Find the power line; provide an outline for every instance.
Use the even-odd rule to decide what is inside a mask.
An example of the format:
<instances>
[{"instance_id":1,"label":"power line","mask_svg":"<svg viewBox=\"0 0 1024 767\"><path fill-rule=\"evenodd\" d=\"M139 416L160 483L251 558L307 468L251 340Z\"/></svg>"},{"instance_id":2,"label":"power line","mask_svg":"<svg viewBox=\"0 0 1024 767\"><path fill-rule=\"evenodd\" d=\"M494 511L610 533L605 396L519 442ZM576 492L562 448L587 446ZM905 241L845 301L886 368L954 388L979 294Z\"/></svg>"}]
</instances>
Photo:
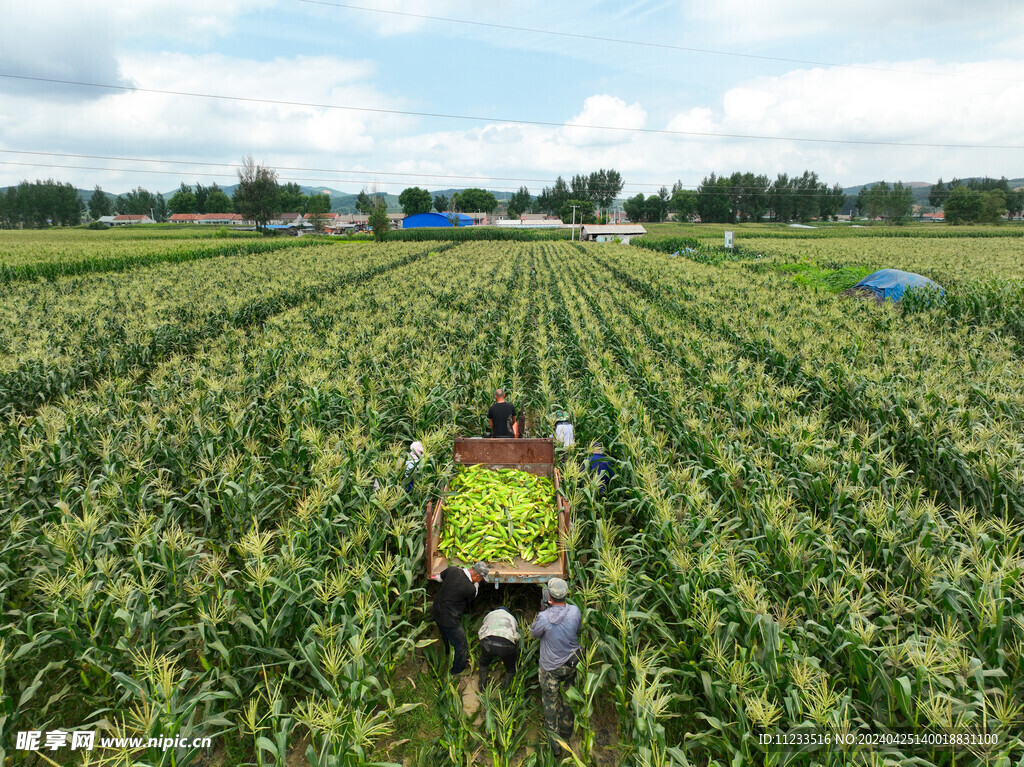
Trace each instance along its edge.
<instances>
[{"instance_id":1,"label":"power line","mask_svg":"<svg viewBox=\"0 0 1024 767\"><path fill-rule=\"evenodd\" d=\"M411 18L497 29L505 31L515 31L589 41L655 48L708 55L722 56L775 62L913 75L918 76L955 78L1016 83L1024 82L1020 79L976 76L966 74L911 70L863 65L840 64L831 62L759 55L714 49L709 49L576 33L561 32L551 30L438 16L368 7L325 0L297 0L297 2Z\"/></svg>"},{"instance_id":2,"label":"power line","mask_svg":"<svg viewBox=\"0 0 1024 767\"><path fill-rule=\"evenodd\" d=\"M993 145L879 141L706 132L565 123L538 120L502 118L390 109L344 105L213 94L123 85L116 85L0 73L0 77L11 79L129 92L147 93L239 102L321 109L327 109L480 122L531 125L564 129L578 129L601 130L643 134L684 136L710 138L724 138L830 144L953 149L1024 149L1023 145Z\"/></svg>"}]
</instances>

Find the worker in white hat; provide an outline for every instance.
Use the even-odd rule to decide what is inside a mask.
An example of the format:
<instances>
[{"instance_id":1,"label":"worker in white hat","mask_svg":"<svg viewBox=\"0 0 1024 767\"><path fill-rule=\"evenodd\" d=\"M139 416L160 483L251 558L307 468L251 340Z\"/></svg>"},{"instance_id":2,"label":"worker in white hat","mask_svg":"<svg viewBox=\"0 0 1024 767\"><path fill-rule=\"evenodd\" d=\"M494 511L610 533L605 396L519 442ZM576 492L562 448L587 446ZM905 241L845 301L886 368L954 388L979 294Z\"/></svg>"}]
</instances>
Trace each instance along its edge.
<instances>
[{"instance_id":1,"label":"worker in white hat","mask_svg":"<svg viewBox=\"0 0 1024 767\"><path fill-rule=\"evenodd\" d=\"M406 462L406 466L405 477L408 481L406 488L407 492L411 492L413 487L413 478L411 475L418 465L422 456L424 451L424 447L422 443L418 441L413 441L410 446L409 455Z\"/></svg>"}]
</instances>

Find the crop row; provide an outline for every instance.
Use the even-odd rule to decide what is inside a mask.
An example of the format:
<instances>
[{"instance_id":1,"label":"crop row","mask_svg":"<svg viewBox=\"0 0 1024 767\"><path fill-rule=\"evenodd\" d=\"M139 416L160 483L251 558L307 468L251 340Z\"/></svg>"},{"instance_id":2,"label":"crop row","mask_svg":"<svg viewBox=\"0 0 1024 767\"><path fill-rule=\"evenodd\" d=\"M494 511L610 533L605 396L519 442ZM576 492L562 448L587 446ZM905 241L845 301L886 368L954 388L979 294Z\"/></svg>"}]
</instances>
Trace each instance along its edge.
<instances>
[{"instance_id":1,"label":"crop row","mask_svg":"<svg viewBox=\"0 0 1024 767\"><path fill-rule=\"evenodd\" d=\"M139 736L218 734L232 763L272 764L305 742L307 763L356 765L401 758L411 764L529 764L524 733L541 719L532 673L537 644L527 639L524 667L508 697L485 695L483 722L468 722L442 669L427 670L428 688L411 690L418 663L433 662L422 564L424 502L455 475L450 437L482 433L493 389L502 385L527 412L530 435L547 436L555 406L573 414L578 444L564 456L563 485L575 517L569 544L572 599L583 608L585 656L571 697L579 726L575 750L586 764L603 757L597 721L612 722L624 764L771 763L781 757L756 739L767 732L990 732L1001 736L985 753L889 745L847 753L831 748L794 756L789 764L906 763L973 766L1019 757L1024 684L1019 433L1024 417L1024 383L1013 343L987 326L971 328L804 290L775 272L755 273L732 261L715 266L622 246L479 242L429 254L395 245L363 250L348 279L247 322L222 324L193 347L169 349L142 374L119 369L10 421L0 435L0 527L11 532L0 548L0 602L4 623L0 673L9 705L0 721L0 748L13 742L12 731L105 719L109 728ZM615 475L606 495L584 469L587 450L598 441L612 458ZM238 280L216 300L245 307L264 287ZM403 453L413 438L426 450L407 493ZM322 269L337 268L326 251L323 264L302 261L310 285L325 285ZM162 765L185 754L135 754Z\"/></svg>"}]
</instances>

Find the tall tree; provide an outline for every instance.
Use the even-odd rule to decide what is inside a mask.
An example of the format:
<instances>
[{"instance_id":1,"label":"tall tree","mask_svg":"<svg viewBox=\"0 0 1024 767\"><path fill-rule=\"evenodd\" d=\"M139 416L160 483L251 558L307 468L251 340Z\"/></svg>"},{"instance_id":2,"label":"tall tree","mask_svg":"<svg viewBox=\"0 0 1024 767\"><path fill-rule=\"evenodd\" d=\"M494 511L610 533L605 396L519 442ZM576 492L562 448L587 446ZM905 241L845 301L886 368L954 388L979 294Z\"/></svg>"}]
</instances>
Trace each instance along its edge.
<instances>
[{"instance_id":1,"label":"tall tree","mask_svg":"<svg viewBox=\"0 0 1024 767\"><path fill-rule=\"evenodd\" d=\"M205 199L201 207L199 208L200 212L220 214L232 212L232 205L231 198L215 183L206 189Z\"/></svg>"},{"instance_id":2,"label":"tall tree","mask_svg":"<svg viewBox=\"0 0 1024 767\"><path fill-rule=\"evenodd\" d=\"M590 197L601 210L606 211L612 204L617 195L621 192L624 183L620 173L613 169L600 169L591 173L586 184Z\"/></svg>"},{"instance_id":3,"label":"tall tree","mask_svg":"<svg viewBox=\"0 0 1024 767\"><path fill-rule=\"evenodd\" d=\"M519 218L521 214L528 210L531 202L531 197L527 187L521 186L518 191L512 194L507 203L507 214L510 219Z\"/></svg>"},{"instance_id":4,"label":"tall tree","mask_svg":"<svg viewBox=\"0 0 1024 767\"><path fill-rule=\"evenodd\" d=\"M435 210L440 213L447 212L450 204L449 196L441 194L434 196L433 205Z\"/></svg>"},{"instance_id":5,"label":"tall tree","mask_svg":"<svg viewBox=\"0 0 1024 767\"><path fill-rule=\"evenodd\" d=\"M914 200L912 187L906 187L898 180L894 185L886 201L885 210L885 216L891 223L900 223L908 220L912 216Z\"/></svg>"},{"instance_id":6,"label":"tall tree","mask_svg":"<svg viewBox=\"0 0 1024 767\"><path fill-rule=\"evenodd\" d=\"M458 199L459 209L465 212L478 212L491 213L497 206L497 200L494 195L490 192L480 188L468 188L458 194Z\"/></svg>"},{"instance_id":7,"label":"tall tree","mask_svg":"<svg viewBox=\"0 0 1024 767\"><path fill-rule=\"evenodd\" d=\"M154 209L155 219L158 223L166 222L168 218L168 206L161 192L156 195L155 210Z\"/></svg>"},{"instance_id":8,"label":"tall tree","mask_svg":"<svg viewBox=\"0 0 1024 767\"><path fill-rule=\"evenodd\" d=\"M966 186L959 186L952 189L945 198L943 207L945 221L950 224L957 225L978 222L983 215L985 206L984 193L971 189Z\"/></svg>"},{"instance_id":9,"label":"tall tree","mask_svg":"<svg viewBox=\"0 0 1024 767\"><path fill-rule=\"evenodd\" d=\"M731 186L728 177L719 177L713 172L703 180L697 191L698 198L697 209L702 223L734 223L734 214L730 198L730 190Z\"/></svg>"},{"instance_id":10,"label":"tall tree","mask_svg":"<svg viewBox=\"0 0 1024 767\"><path fill-rule=\"evenodd\" d=\"M410 216L431 211L433 201L429 191L418 187L411 187L403 190L399 196L399 203L406 216Z\"/></svg>"},{"instance_id":11,"label":"tall tree","mask_svg":"<svg viewBox=\"0 0 1024 767\"><path fill-rule=\"evenodd\" d=\"M205 187L198 181L193 192L196 200L196 208L195 212L200 213L213 212L208 210L207 205L208 198L211 191L211 187Z\"/></svg>"},{"instance_id":12,"label":"tall tree","mask_svg":"<svg viewBox=\"0 0 1024 767\"><path fill-rule=\"evenodd\" d=\"M306 212L310 222L317 231L322 231L326 222L326 214L330 211L331 201L329 194L315 194L310 196L306 205Z\"/></svg>"},{"instance_id":13,"label":"tall tree","mask_svg":"<svg viewBox=\"0 0 1024 767\"><path fill-rule=\"evenodd\" d=\"M562 221L566 223L572 223L575 218L575 225L590 224L596 223L596 216L594 204L591 200L583 200L569 199L564 203L559 215ZM573 208L575 205L575 213Z\"/></svg>"},{"instance_id":14,"label":"tall tree","mask_svg":"<svg viewBox=\"0 0 1024 767\"><path fill-rule=\"evenodd\" d=\"M577 174L572 177L570 184L570 193L573 199L581 201L589 200L593 201L589 184L590 180L589 176Z\"/></svg>"},{"instance_id":15,"label":"tall tree","mask_svg":"<svg viewBox=\"0 0 1024 767\"><path fill-rule=\"evenodd\" d=\"M623 204L623 210L626 216L631 222L638 223L646 220L645 196L641 193L639 193L633 197L626 199Z\"/></svg>"},{"instance_id":16,"label":"tall tree","mask_svg":"<svg viewBox=\"0 0 1024 767\"><path fill-rule=\"evenodd\" d=\"M824 193L823 200L821 207L821 214L823 218L832 218L834 221L846 204L847 197L841 185L837 183L833 185L832 189Z\"/></svg>"},{"instance_id":17,"label":"tall tree","mask_svg":"<svg viewBox=\"0 0 1024 767\"><path fill-rule=\"evenodd\" d=\"M659 194L653 194L648 196L644 204L645 220L649 222L656 223L663 221L666 213L666 199ZM667 189L665 189L666 197L667 199Z\"/></svg>"},{"instance_id":18,"label":"tall tree","mask_svg":"<svg viewBox=\"0 0 1024 767\"><path fill-rule=\"evenodd\" d=\"M94 220L111 215L113 208L110 197L104 192L99 185L96 185L94 191L90 197L88 205L90 217Z\"/></svg>"},{"instance_id":19,"label":"tall tree","mask_svg":"<svg viewBox=\"0 0 1024 767\"><path fill-rule=\"evenodd\" d=\"M673 192L668 204L669 210L674 212L678 221L688 221L697 213L697 195L696 191L683 189L680 183L679 188L674 187Z\"/></svg>"},{"instance_id":20,"label":"tall tree","mask_svg":"<svg viewBox=\"0 0 1024 767\"><path fill-rule=\"evenodd\" d=\"M558 176L552 188L545 187L542 191L537 200L537 207L539 210L549 214L559 215L565 203L571 196L569 187L561 176Z\"/></svg>"},{"instance_id":21,"label":"tall tree","mask_svg":"<svg viewBox=\"0 0 1024 767\"><path fill-rule=\"evenodd\" d=\"M884 220L894 223L899 223L908 219L911 215L913 207L913 191L910 187L906 187L900 182L890 185L884 180L868 187L863 188L857 197L857 208L863 212L868 218L875 218L880 217Z\"/></svg>"},{"instance_id":22,"label":"tall tree","mask_svg":"<svg viewBox=\"0 0 1024 767\"><path fill-rule=\"evenodd\" d=\"M296 182L289 182L279 189L279 198L278 203L280 212L289 212L302 213L305 209L308 198L301 190L301 187Z\"/></svg>"},{"instance_id":23,"label":"tall tree","mask_svg":"<svg viewBox=\"0 0 1024 767\"><path fill-rule=\"evenodd\" d=\"M358 212L364 215L368 215L374 210L374 201L373 196L367 192L366 187L360 191L357 197L355 206L357 211Z\"/></svg>"},{"instance_id":24,"label":"tall tree","mask_svg":"<svg viewBox=\"0 0 1024 767\"><path fill-rule=\"evenodd\" d=\"M168 203L168 207L172 214L186 214L198 212L198 201L191 187L182 182L179 188L172 196Z\"/></svg>"},{"instance_id":25,"label":"tall tree","mask_svg":"<svg viewBox=\"0 0 1024 767\"><path fill-rule=\"evenodd\" d=\"M152 193L140 186L118 197L118 212L123 215L151 215L155 213L156 199Z\"/></svg>"},{"instance_id":26,"label":"tall tree","mask_svg":"<svg viewBox=\"0 0 1024 767\"><path fill-rule=\"evenodd\" d=\"M387 214L387 206L385 201L382 197L375 197L374 203L368 218L368 223L372 230L375 242L383 242L390 227L390 220Z\"/></svg>"},{"instance_id":27,"label":"tall tree","mask_svg":"<svg viewBox=\"0 0 1024 767\"><path fill-rule=\"evenodd\" d=\"M1007 195L1003 188L997 187L985 193L985 202L983 212L982 221L988 223L998 223L1008 211L1006 201Z\"/></svg>"},{"instance_id":28,"label":"tall tree","mask_svg":"<svg viewBox=\"0 0 1024 767\"><path fill-rule=\"evenodd\" d=\"M234 209L245 218L255 222L258 231L264 231L267 222L278 212L278 185L276 172L260 164L257 164L251 155L242 158L242 166L238 171L239 183L234 192Z\"/></svg>"},{"instance_id":29,"label":"tall tree","mask_svg":"<svg viewBox=\"0 0 1024 767\"><path fill-rule=\"evenodd\" d=\"M1024 211L1024 188L1014 189L1007 193L1006 198L1006 205L1009 216L1014 217L1020 217Z\"/></svg>"}]
</instances>

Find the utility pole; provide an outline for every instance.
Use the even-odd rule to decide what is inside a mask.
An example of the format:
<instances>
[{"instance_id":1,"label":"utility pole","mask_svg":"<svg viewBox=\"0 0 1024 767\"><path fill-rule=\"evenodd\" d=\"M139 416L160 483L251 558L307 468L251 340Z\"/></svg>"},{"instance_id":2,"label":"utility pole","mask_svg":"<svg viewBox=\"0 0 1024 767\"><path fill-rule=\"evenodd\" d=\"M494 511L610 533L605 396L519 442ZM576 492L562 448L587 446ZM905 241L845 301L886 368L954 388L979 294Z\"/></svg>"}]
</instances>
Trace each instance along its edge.
<instances>
[{"instance_id":1,"label":"utility pole","mask_svg":"<svg viewBox=\"0 0 1024 767\"><path fill-rule=\"evenodd\" d=\"M579 206L574 205L569 207L571 207L573 211L573 215L571 229L571 241L574 241L575 227L575 218L576 210Z\"/></svg>"}]
</instances>

